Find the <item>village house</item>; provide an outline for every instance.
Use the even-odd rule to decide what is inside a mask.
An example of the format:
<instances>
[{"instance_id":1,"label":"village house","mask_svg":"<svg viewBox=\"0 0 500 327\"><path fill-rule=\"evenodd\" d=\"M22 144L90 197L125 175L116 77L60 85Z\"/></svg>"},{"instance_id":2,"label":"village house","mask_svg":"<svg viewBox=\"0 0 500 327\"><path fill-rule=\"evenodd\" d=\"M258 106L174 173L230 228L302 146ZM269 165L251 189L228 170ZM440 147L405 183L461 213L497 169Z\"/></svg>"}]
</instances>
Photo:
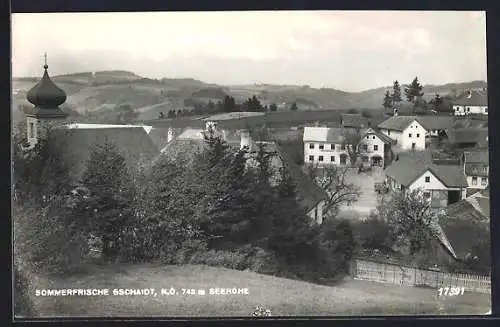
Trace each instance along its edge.
<instances>
[{"instance_id":1,"label":"village house","mask_svg":"<svg viewBox=\"0 0 500 327\"><path fill-rule=\"evenodd\" d=\"M398 160L393 162L389 167L385 169L386 183L391 191L396 192L400 192L411 191L419 189L423 192L423 196L430 201L432 207L437 208L444 208L448 205L456 202L466 197L467 182L464 175L462 166L458 164L449 164L437 163L432 157L431 153L426 152L418 155L401 155Z\"/></svg>"},{"instance_id":2,"label":"village house","mask_svg":"<svg viewBox=\"0 0 500 327\"><path fill-rule=\"evenodd\" d=\"M427 130L426 137L441 137L443 138L447 136L447 132L453 128L454 120L454 116L417 116L416 118L419 123Z\"/></svg>"},{"instance_id":3,"label":"village house","mask_svg":"<svg viewBox=\"0 0 500 327\"><path fill-rule=\"evenodd\" d=\"M489 186L488 179L489 181L489 154L487 150L480 150L476 151L470 151L464 152L463 156L464 164L464 173L466 177L468 186L467 187L467 191L468 195L479 191L485 189Z\"/></svg>"},{"instance_id":4,"label":"village house","mask_svg":"<svg viewBox=\"0 0 500 327\"><path fill-rule=\"evenodd\" d=\"M327 164L342 165L348 165L350 161L342 127L340 128L315 127L305 127L303 135L304 155L304 163L323 165Z\"/></svg>"},{"instance_id":5,"label":"village house","mask_svg":"<svg viewBox=\"0 0 500 327\"><path fill-rule=\"evenodd\" d=\"M360 150L361 161L364 163L368 163L372 166L385 167L393 160L392 155L391 146L396 142L386 135L373 129L369 128L368 130L363 133L360 142L359 146L361 147Z\"/></svg>"},{"instance_id":6,"label":"village house","mask_svg":"<svg viewBox=\"0 0 500 327\"><path fill-rule=\"evenodd\" d=\"M426 146L426 136L428 132L417 119L415 116L393 116L378 125L380 132L386 135L395 141L395 145L402 150L413 150L418 151L425 150Z\"/></svg>"},{"instance_id":7,"label":"village house","mask_svg":"<svg viewBox=\"0 0 500 327\"><path fill-rule=\"evenodd\" d=\"M488 115L488 100L486 91L476 91L470 91L468 92L460 98L454 101L452 107L453 105L454 116L479 115Z\"/></svg>"}]
</instances>

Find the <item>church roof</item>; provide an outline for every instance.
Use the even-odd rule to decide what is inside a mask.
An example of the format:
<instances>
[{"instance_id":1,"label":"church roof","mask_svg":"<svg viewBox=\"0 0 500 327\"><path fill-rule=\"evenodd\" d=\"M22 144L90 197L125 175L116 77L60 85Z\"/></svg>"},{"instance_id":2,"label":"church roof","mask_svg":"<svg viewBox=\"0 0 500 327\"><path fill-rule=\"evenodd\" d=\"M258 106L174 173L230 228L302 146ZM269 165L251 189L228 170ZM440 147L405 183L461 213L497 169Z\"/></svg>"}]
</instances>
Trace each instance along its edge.
<instances>
[{"instance_id":1,"label":"church roof","mask_svg":"<svg viewBox=\"0 0 500 327\"><path fill-rule=\"evenodd\" d=\"M58 107L65 102L67 97L65 92L63 90L53 83L48 74L48 65L44 64L44 73L41 80L27 92L27 100L36 107L28 114L40 117L53 118L59 117L63 118L68 115Z\"/></svg>"}]
</instances>

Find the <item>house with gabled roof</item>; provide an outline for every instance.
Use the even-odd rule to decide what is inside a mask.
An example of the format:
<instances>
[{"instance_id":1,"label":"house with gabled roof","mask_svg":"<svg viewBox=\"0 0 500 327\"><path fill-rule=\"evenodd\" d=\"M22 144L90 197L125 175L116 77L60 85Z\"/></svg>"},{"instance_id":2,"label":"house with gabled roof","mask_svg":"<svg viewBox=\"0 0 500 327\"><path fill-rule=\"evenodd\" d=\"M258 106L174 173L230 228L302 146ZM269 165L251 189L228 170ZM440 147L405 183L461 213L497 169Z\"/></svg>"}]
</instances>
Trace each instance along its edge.
<instances>
[{"instance_id":1,"label":"house with gabled roof","mask_svg":"<svg viewBox=\"0 0 500 327\"><path fill-rule=\"evenodd\" d=\"M421 124L415 116L401 116L397 115L389 118L378 125L380 132L386 135L395 141L395 144L402 150L413 150L420 151L426 149L426 142L425 138L428 132L426 128Z\"/></svg>"},{"instance_id":2,"label":"house with gabled roof","mask_svg":"<svg viewBox=\"0 0 500 327\"><path fill-rule=\"evenodd\" d=\"M455 116L478 115L488 115L488 99L486 91L482 91L474 90L466 93L461 97L453 102L453 110Z\"/></svg>"},{"instance_id":3,"label":"house with gabled roof","mask_svg":"<svg viewBox=\"0 0 500 327\"><path fill-rule=\"evenodd\" d=\"M388 136L382 133L371 128L370 128L362 134L359 146L361 147L360 150L361 161L364 163L368 163L372 166L386 167L392 160L392 153L391 148L395 141Z\"/></svg>"},{"instance_id":4,"label":"house with gabled roof","mask_svg":"<svg viewBox=\"0 0 500 327\"><path fill-rule=\"evenodd\" d=\"M430 201L432 207L437 208L443 208L450 204L457 202L466 197L467 182L461 165L457 164L439 164L434 162L431 153L418 154L420 155L400 155L399 159L395 161L384 171L386 176L386 183L392 191L399 192L410 191L420 189L423 193L424 197Z\"/></svg>"},{"instance_id":5,"label":"house with gabled roof","mask_svg":"<svg viewBox=\"0 0 500 327\"><path fill-rule=\"evenodd\" d=\"M487 149L482 150L470 151L465 151L463 155L464 165L464 173L466 177L468 185L467 190L468 195L472 194L485 189L489 186L489 154Z\"/></svg>"}]
</instances>

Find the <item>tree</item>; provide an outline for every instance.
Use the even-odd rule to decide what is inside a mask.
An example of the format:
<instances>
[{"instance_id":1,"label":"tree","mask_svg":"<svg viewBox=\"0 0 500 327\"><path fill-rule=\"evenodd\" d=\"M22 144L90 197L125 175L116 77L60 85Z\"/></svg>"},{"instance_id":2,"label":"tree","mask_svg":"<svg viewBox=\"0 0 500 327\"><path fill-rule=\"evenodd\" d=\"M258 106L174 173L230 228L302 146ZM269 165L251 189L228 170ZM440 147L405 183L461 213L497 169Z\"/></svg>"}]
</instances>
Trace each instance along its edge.
<instances>
[{"instance_id":1,"label":"tree","mask_svg":"<svg viewBox=\"0 0 500 327\"><path fill-rule=\"evenodd\" d=\"M263 111L264 108L260 102L254 94L251 98L249 98L242 104L243 108L244 111L255 112L259 112Z\"/></svg>"},{"instance_id":2,"label":"tree","mask_svg":"<svg viewBox=\"0 0 500 327\"><path fill-rule=\"evenodd\" d=\"M393 102L392 97L389 91L387 90L384 96L383 105L384 108L387 109L391 109L392 107Z\"/></svg>"},{"instance_id":3,"label":"tree","mask_svg":"<svg viewBox=\"0 0 500 327\"><path fill-rule=\"evenodd\" d=\"M76 205L75 214L88 220L90 225L90 230L93 234L101 239L103 244L103 256L108 259L115 259L118 254L119 250L118 246L120 237L124 227L133 220L134 214L133 206L134 190L130 173L126 165L124 157L120 154L112 143L107 141L94 146L91 153L81 180L81 186L88 191L88 197L83 199Z\"/></svg>"},{"instance_id":4,"label":"tree","mask_svg":"<svg viewBox=\"0 0 500 327\"><path fill-rule=\"evenodd\" d=\"M349 170L347 167L330 166L320 167L312 165L307 165L307 173L310 178L329 196L323 210L330 216L335 216L337 213L338 207L343 204L357 201L360 194L360 188L354 184L347 181L346 176Z\"/></svg>"},{"instance_id":5,"label":"tree","mask_svg":"<svg viewBox=\"0 0 500 327\"><path fill-rule=\"evenodd\" d=\"M346 149L348 153L351 167L353 167L356 165L361 149L360 145L362 138L359 128L354 129L344 129L342 133L343 139L342 144Z\"/></svg>"},{"instance_id":6,"label":"tree","mask_svg":"<svg viewBox=\"0 0 500 327\"><path fill-rule=\"evenodd\" d=\"M416 99L420 99L424 94L422 91L423 87L419 82L417 77L415 77L410 84L405 89L405 93L406 97L409 102L415 102Z\"/></svg>"},{"instance_id":7,"label":"tree","mask_svg":"<svg viewBox=\"0 0 500 327\"><path fill-rule=\"evenodd\" d=\"M269 107L269 111L273 112L277 111L277 105L274 103L272 103Z\"/></svg>"},{"instance_id":8,"label":"tree","mask_svg":"<svg viewBox=\"0 0 500 327\"><path fill-rule=\"evenodd\" d=\"M354 108L349 108L351 109L348 109L347 113L350 114L358 114L359 112L358 110Z\"/></svg>"},{"instance_id":9,"label":"tree","mask_svg":"<svg viewBox=\"0 0 500 327\"><path fill-rule=\"evenodd\" d=\"M291 111L297 111L298 109L296 102L293 102L290 108Z\"/></svg>"},{"instance_id":10,"label":"tree","mask_svg":"<svg viewBox=\"0 0 500 327\"><path fill-rule=\"evenodd\" d=\"M430 104L432 108L435 112L440 112L444 110L442 110L443 104L443 98L441 98L439 94L436 93L435 97L430 101Z\"/></svg>"},{"instance_id":11,"label":"tree","mask_svg":"<svg viewBox=\"0 0 500 327\"><path fill-rule=\"evenodd\" d=\"M392 103L395 104L397 104L401 102L402 101L401 96L401 88L398 81L396 79L393 84Z\"/></svg>"},{"instance_id":12,"label":"tree","mask_svg":"<svg viewBox=\"0 0 500 327\"><path fill-rule=\"evenodd\" d=\"M234 98L229 96L225 96L223 102L223 112L227 112L227 113L231 112L235 112L237 109L236 105L235 100Z\"/></svg>"},{"instance_id":13,"label":"tree","mask_svg":"<svg viewBox=\"0 0 500 327\"><path fill-rule=\"evenodd\" d=\"M386 220L391 227L393 238L396 245L403 249L403 251L413 257L424 256L432 249L432 240L437 238L434 225L438 220L438 215L431 207L430 202L423 196L423 192L419 189L411 191L407 191L402 193L396 194L390 202L381 204L378 209L380 217Z\"/></svg>"}]
</instances>

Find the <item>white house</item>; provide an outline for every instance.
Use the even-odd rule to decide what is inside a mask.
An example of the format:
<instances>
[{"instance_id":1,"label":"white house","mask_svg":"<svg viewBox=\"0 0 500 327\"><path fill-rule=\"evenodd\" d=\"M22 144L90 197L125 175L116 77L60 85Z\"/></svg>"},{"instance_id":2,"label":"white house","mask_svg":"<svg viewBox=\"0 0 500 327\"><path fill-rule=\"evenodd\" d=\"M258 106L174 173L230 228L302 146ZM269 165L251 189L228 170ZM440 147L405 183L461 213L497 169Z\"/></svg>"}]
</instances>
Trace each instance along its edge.
<instances>
[{"instance_id":1,"label":"white house","mask_svg":"<svg viewBox=\"0 0 500 327\"><path fill-rule=\"evenodd\" d=\"M349 164L349 157L346 143L343 144L344 141L343 130L340 128L318 127L304 127L303 139L304 149L304 163L324 165L323 164L345 165Z\"/></svg>"},{"instance_id":2,"label":"white house","mask_svg":"<svg viewBox=\"0 0 500 327\"><path fill-rule=\"evenodd\" d=\"M389 163L390 159L391 150L391 146L395 141L386 135L370 128L362 135L359 146L361 147L360 151L361 159L363 163L370 163L370 165L375 166L385 167Z\"/></svg>"},{"instance_id":3,"label":"white house","mask_svg":"<svg viewBox=\"0 0 500 327\"><path fill-rule=\"evenodd\" d=\"M428 198L434 208L443 208L450 204L454 203L466 198L466 194L467 182L461 165L445 164L437 164L433 163L432 159L426 156L401 156L399 160L394 162L385 170L386 182L391 190L397 192L413 191L418 189L422 190L424 197Z\"/></svg>"},{"instance_id":4,"label":"white house","mask_svg":"<svg viewBox=\"0 0 500 327\"><path fill-rule=\"evenodd\" d=\"M489 185L489 154L487 150L481 150L479 151L472 151L464 152L464 174L466 177L467 182L468 194L471 194L483 189L486 189Z\"/></svg>"},{"instance_id":5,"label":"white house","mask_svg":"<svg viewBox=\"0 0 500 327\"><path fill-rule=\"evenodd\" d=\"M378 125L379 131L394 140L396 145L403 150L414 150L418 151L425 150L426 146L425 138L428 132L414 116L393 116Z\"/></svg>"},{"instance_id":6,"label":"white house","mask_svg":"<svg viewBox=\"0 0 500 327\"><path fill-rule=\"evenodd\" d=\"M470 91L459 99L453 102L453 110L455 116L463 116L473 114L488 115L488 106L487 91Z\"/></svg>"}]
</instances>

